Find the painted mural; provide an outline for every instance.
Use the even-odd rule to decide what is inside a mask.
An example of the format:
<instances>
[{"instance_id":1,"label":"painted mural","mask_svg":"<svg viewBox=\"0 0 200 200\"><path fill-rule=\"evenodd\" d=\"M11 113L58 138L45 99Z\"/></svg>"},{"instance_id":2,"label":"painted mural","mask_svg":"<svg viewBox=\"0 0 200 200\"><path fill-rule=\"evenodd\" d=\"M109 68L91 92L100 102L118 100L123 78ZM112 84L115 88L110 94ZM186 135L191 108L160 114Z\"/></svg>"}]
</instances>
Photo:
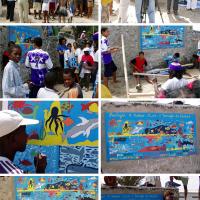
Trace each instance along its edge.
<instances>
[{"instance_id":1,"label":"painted mural","mask_svg":"<svg viewBox=\"0 0 200 200\"><path fill-rule=\"evenodd\" d=\"M184 46L185 27L183 26L142 26L140 29L140 39L141 49L143 50L154 49L173 48L183 48Z\"/></svg>"},{"instance_id":2,"label":"painted mural","mask_svg":"<svg viewBox=\"0 0 200 200\"><path fill-rule=\"evenodd\" d=\"M183 156L191 155L197 153L197 149L196 116L193 114L169 113L158 113L116 112L110 113L105 113L105 126L107 153L107 160L113 161L114 160L126 160L139 159L164 157Z\"/></svg>"},{"instance_id":3,"label":"painted mural","mask_svg":"<svg viewBox=\"0 0 200 200\"><path fill-rule=\"evenodd\" d=\"M64 146L60 147L60 164L59 162L60 168L60 173L98 173L98 148L96 147L89 147L71 146L67 147Z\"/></svg>"},{"instance_id":4,"label":"painted mural","mask_svg":"<svg viewBox=\"0 0 200 200\"><path fill-rule=\"evenodd\" d=\"M10 26L9 29L9 40L12 41L13 41L22 48L22 58L20 62L23 63L25 62L26 55L28 51L33 49L33 44L32 46L31 40L35 37L41 37L41 30L39 28L28 26Z\"/></svg>"},{"instance_id":5,"label":"painted mural","mask_svg":"<svg viewBox=\"0 0 200 200\"><path fill-rule=\"evenodd\" d=\"M179 0L179 5L184 6L188 5L187 4L187 0ZM200 8L200 0L197 0L197 8Z\"/></svg>"},{"instance_id":6,"label":"painted mural","mask_svg":"<svg viewBox=\"0 0 200 200\"><path fill-rule=\"evenodd\" d=\"M144 200L163 200L163 195L161 194L105 194L105 195L103 194L101 199L104 200L114 200L118 199L123 200L141 200L139 199Z\"/></svg>"},{"instance_id":7,"label":"painted mural","mask_svg":"<svg viewBox=\"0 0 200 200\"><path fill-rule=\"evenodd\" d=\"M10 101L8 105L8 109L15 110L21 114L25 117L27 117L39 120L39 124L35 125L27 126L27 134L29 135L28 140L28 144L36 145L49 146L53 145L72 146L98 146L98 106L97 102L76 101L47 101L43 102L37 101Z\"/></svg>"},{"instance_id":8,"label":"painted mural","mask_svg":"<svg viewBox=\"0 0 200 200\"><path fill-rule=\"evenodd\" d=\"M58 177L46 176L44 177L15 177L16 199L17 200L33 200L37 199L64 200L76 200L74 199L83 200L96 200L98 195L98 178L96 177Z\"/></svg>"}]
</instances>

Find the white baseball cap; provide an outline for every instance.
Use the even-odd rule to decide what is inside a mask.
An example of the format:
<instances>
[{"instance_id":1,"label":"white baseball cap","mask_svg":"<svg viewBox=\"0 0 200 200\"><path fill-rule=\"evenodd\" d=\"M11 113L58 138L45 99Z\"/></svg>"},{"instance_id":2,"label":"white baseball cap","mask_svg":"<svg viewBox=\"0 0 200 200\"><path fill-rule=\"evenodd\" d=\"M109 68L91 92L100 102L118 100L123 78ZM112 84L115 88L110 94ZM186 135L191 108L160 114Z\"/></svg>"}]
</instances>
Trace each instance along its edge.
<instances>
[{"instance_id":1,"label":"white baseball cap","mask_svg":"<svg viewBox=\"0 0 200 200\"><path fill-rule=\"evenodd\" d=\"M4 111L0 111L0 137L2 137L12 132L21 126L25 125L29 125L38 124L39 122L38 120L30 119L25 118L17 112L12 110L2 110Z\"/></svg>"},{"instance_id":2,"label":"white baseball cap","mask_svg":"<svg viewBox=\"0 0 200 200\"><path fill-rule=\"evenodd\" d=\"M88 47L87 47L83 49L83 52L90 52L90 48Z\"/></svg>"}]
</instances>

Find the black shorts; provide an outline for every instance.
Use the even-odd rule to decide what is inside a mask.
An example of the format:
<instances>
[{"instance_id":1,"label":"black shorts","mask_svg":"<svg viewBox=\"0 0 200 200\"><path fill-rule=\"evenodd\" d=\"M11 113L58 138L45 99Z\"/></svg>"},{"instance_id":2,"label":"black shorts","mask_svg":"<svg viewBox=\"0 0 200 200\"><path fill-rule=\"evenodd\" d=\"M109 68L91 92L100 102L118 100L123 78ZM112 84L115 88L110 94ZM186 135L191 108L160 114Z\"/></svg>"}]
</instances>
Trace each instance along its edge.
<instances>
[{"instance_id":1,"label":"black shorts","mask_svg":"<svg viewBox=\"0 0 200 200\"><path fill-rule=\"evenodd\" d=\"M112 61L108 64L104 64L104 77L110 77L114 74L113 73L117 71L117 67L113 61Z\"/></svg>"}]
</instances>

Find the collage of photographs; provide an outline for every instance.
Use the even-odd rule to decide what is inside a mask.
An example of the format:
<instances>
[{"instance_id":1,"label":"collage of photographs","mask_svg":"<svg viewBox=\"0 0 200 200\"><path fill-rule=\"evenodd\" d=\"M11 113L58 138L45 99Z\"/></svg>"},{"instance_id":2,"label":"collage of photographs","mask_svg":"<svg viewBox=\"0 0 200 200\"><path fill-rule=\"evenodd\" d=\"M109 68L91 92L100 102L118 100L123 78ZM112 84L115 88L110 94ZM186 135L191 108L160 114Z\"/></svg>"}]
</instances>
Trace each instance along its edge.
<instances>
[{"instance_id":1,"label":"collage of photographs","mask_svg":"<svg viewBox=\"0 0 200 200\"><path fill-rule=\"evenodd\" d=\"M0 200L188 200L200 200L200 0L0 0Z\"/></svg>"}]
</instances>

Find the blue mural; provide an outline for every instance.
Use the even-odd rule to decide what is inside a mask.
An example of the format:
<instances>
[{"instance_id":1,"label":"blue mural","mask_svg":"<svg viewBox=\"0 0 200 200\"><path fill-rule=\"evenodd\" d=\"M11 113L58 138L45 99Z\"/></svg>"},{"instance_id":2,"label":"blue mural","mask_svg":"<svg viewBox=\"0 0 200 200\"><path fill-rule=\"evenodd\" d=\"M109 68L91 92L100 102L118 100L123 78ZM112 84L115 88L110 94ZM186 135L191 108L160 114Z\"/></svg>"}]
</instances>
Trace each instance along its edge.
<instances>
[{"instance_id":1,"label":"blue mural","mask_svg":"<svg viewBox=\"0 0 200 200\"><path fill-rule=\"evenodd\" d=\"M77 176L71 177L55 177L51 176L39 177L35 176L33 177L29 176L25 177L15 177L16 199L17 200L29 200L42 199L47 200L45 199L56 200L73 200L77 199L82 200L96 200L98 196L98 178L96 177L75 177Z\"/></svg>"},{"instance_id":2,"label":"blue mural","mask_svg":"<svg viewBox=\"0 0 200 200\"><path fill-rule=\"evenodd\" d=\"M22 58L20 62L23 63L25 62L26 55L28 51L33 49L33 44L32 46L31 40L35 37L41 37L41 32L40 28L33 27L29 26L10 26L9 29L9 40L12 41L13 41L17 44L22 48Z\"/></svg>"},{"instance_id":3,"label":"blue mural","mask_svg":"<svg viewBox=\"0 0 200 200\"><path fill-rule=\"evenodd\" d=\"M104 200L114 200L118 199L123 200L141 200L139 199L144 200L163 200L163 195L161 194L105 194L105 195L103 194L101 199Z\"/></svg>"},{"instance_id":4,"label":"blue mural","mask_svg":"<svg viewBox=\"0 0 200 200\"><path fill-rule=\"evenodd\" d=\"M183 26L142 26L140 29L140 39L141 49L143 50L154 49L173 48L183 48L184 46L185 27Z\"/></svg>"},{"instance_id":5,"label":"blue mural","mask_svg":"<svg viewBox=\"0 0 200 200\"><path fill-rule=\"evenodd\" d=\"M67 146L64 146L60 147L60 164L59 162L60 168L60 173L98 173L98 148L96 147L89 147L81 146L83 147L77 146L71 146L65 147Z\"/></svg>"},{"instance_id":6,"label":"blue mural","mask_svg":"<svg viewBox=\"0 0 200 200\"><path fill-rule=\"evenodd\" d=\"M148 113L114 112L109 113L105 113L105 132L106 136L107 156L107 160L126 160L139 159L164 157L183 156L191 155L197 153L197 144L196 121L196 116L193 114L169 113Z\"/></svg>"}]
</instances>

